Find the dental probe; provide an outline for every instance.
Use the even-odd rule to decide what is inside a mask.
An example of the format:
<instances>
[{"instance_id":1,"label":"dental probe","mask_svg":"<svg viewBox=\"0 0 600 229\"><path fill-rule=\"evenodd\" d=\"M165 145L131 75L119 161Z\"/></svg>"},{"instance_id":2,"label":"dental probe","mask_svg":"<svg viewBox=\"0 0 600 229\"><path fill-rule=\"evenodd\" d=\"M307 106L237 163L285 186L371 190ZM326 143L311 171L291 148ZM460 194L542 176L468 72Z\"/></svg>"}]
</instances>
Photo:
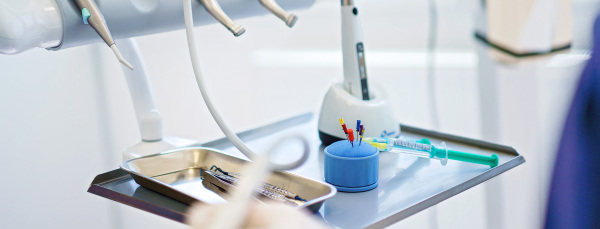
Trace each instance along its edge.
<instances>
[{"instance_id":1,"label":"dental probe","mask_svg":"<svg viewBox=\"0 0 600 229\"><path fill-rule=\"evenodd\" d=\"M133 66L124 59L117 47L114 41L103 16L94 0L73 0L81 11L84 24L88 24L92 27L111 49L121 64L122 64L133 71Z\"/></svg>"}]
</instances>

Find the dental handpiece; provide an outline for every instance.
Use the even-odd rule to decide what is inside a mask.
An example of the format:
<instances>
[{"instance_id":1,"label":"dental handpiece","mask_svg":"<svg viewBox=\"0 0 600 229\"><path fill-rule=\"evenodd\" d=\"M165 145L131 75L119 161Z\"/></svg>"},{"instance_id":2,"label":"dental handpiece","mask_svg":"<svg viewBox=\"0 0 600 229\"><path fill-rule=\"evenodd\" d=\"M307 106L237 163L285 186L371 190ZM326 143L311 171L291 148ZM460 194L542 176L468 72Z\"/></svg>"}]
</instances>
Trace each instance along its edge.
<instances>
[{"instance_id":1,"label":"dental handpiece","mask_svg":"<svg viewBox=\"0 0 600 229\"><path fill-rule=\"evenodd\" d=\"M293 14L287 12L282 9L275 1L276 0L259 0L260 3L268 10L276 16L286 23L286 25L290 28L294 26L297 20L297 16Z\"/></svg>"},{"instance_id":2,"label":"dental handpiece","mask_svg":"<svg viewBox=\"0 0 600 229\"><path fill-rule=\"evenodd\" d=\"M124 59L116 45L109 30L104 17L94 0L74 0L82 14L83 22L90 25L98 34L111 49L121 64L122 64L133 71L133 66Z\"/></svg>"},{"instance_id":3,"label":"dental handpiece","mask_svg":"<svg viewBox=\"0 0 600 229\"><path fill-rule=\"evenodd\" d=\"M231 32L236 37L240 36L246 31L244 27L234 22L222 9L219 3L215 0L198 0L204 7L204 9Z\"/></svg>"},{"instance_id":4,"label":"dental handpiece","mask_svg":"<svg viewBox=\"0 0 600 229\"><path fill-rule=\"evenodd\" d=\"M358 14L358 10L354 4L354 0L341 0L342 32L342 46L343 58L344 80L343 86L350 94L361 100L370 100L367 77L365 58L365 50L363 42L363 33Z\"/></svg>"},{"instance_id":5,"label":"dental handpiece","mask_svg":"<svg viewBox=\"0 0 600 229\"><path fill-rule=\"evenodd\" d=\"M451 150L447 149L445 142L442 142L439 146L398 138L364 138L363 141L368 142L377 148L381 151L387 151L397 153L402 153L422 157L439 160L442 165L446 165L448 160L448 159L479 164L488 165L492 167L498 166L498 156L495 154L488 156L463 152Z\"/></svg>"}]
</instances>

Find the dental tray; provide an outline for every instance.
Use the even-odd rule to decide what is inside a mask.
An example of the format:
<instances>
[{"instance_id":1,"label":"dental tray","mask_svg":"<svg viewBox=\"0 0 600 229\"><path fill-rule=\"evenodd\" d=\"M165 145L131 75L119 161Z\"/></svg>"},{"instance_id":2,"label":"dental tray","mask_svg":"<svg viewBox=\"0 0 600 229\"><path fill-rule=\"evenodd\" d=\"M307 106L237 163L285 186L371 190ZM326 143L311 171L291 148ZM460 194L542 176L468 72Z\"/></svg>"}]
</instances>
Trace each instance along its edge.
<instances>
[{"instance_id":1,"label":"dental tray","mask_svg":"<svg viewBox=\"0 0 600 229\"><path fill-rule=\"evenodd\" d=\"M217 204L227 202L221 196L207 188L203 184L202 174L206 170L210 170L214 165L227 172L239 173L247 160L228 155L224 152L215 149L203 147L190 147L133 159L125 162L121 165L121 169L129 173L138 184L149 189L157 192L186 204L190 204L199 201L210 204ZM298 206L298 208L307 208L313 212L317 212L325 200L335 195L336 189L328 184L282 171L275 171L265 182L292 192L303 198L306 202Z\"/></svg>"},{"instance_id":2,"label":"dental tray","mask_svg":"<svg viewBox=\"0 0 600 229\"><path fill-rule=\"evenodd\" d=\"M439 203L516 167L525 162L524 157L511 147L419 128L402 125L402 136L414 139L429 138L434 145L444 141L450 149L484 155L498 154L499 160L498 166L492 168L488 166L457 161L449 161L445 167L437 161L405 155L384 152L380 154L379 175L379 186L373 190L357 193L347 193L339 192L329 199L329 194L314 187L304 187L308 190L285 187L301 193L296 194L313 193L311 201L316 203L307 207L313 211L320 206L319 200L328 198L316 214L329 224L339 228L383 228ZM146 178L118 169L97 176L89 187L88 192L164 217L180 222L185 222L185 213L189 207L188 200L183 199L179 202L172 194L166 195L160 193L173 192L172 185L159 185L152 183L164 178L164 183L173 182L179 174L183 183L188 182L184 178L197 177L198 170L185 170L192 174L187 174L179 172L175 175L150 178L153 176L180 169L187 169L186 165L166 168L172 162L156 165L164 171L152 171ZM321 186L324 178L324 149L318 137L317 120L311 112L237 134L249 147L258 152L263 152L269 149L272 143L283 136L293 133L302 133L309 141L311 152L305 164L284 174L291 177L301 176L312 184ZM204 151L208 159L206 165L211 164L211 160L222 159L232 164L232 169L221 163L222 170L231 169L236 170L237 162L244 161L238 158L246 158L225 138L198 145L220 150ZM201 155L202 150L186 149L172 155L175 161L194 161L190 159L177 159L177 154ZM169 155L154 156L157 163L162 163ZM143 184L147 182L146 187L139 185L134 179ZM140 163L151 162L141 158ZM141 171L146 169L134 168ZM154 185L154 189L147 188Z\"/></svg>"}]
</instances>

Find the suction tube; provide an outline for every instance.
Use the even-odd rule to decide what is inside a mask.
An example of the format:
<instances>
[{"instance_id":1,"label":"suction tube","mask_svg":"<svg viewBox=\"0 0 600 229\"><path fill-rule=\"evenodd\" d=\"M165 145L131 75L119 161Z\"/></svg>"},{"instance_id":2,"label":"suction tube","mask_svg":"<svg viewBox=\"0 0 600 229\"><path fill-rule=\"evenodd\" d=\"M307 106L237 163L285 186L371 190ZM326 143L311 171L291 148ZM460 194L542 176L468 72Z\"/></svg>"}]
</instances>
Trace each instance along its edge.
<instances>
[{"instance_id":1,"label":"suction tube","mask_svg":"<svg viewBox=\"0 0 600 229\"><path fill-rule=\"evenodd\" d=\"M207 91L203 76L200 68L195 36L193 26L194 28L192 13L191 0L183 0L184 4L184 13L188 46L196 81L205 103L215 121L226 136L236 148L242 152L243 154L252 159L257 157L257 155L243 143L239 137L231 130L215 107ZM272 168L275 170L286 170L295 168L303 164L308 158L308 142L303 138L302 138L304 150L301 158L288 164L272 164Z\"/></svg>"}]
</instances>

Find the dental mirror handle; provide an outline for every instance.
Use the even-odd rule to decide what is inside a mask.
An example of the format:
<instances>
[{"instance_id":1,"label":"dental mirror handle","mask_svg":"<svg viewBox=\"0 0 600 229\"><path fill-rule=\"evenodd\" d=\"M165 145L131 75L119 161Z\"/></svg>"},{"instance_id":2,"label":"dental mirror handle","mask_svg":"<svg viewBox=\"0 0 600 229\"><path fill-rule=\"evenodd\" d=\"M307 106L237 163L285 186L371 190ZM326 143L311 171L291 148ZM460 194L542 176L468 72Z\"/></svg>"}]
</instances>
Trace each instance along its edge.
<instances>
[{"instance_id":1,"label":"dental mirror handle","mask_svg":"<svg viewBox=\"0 0 600 229\"><path fill-rule=\"evenodd\" d=\"M363 39L363 33L357 9L354 4L354 0L341 0L342 32L342 47L343 57L344 79L344 88L352 95L361 100L368 100L370 99L368 86Z\"/></svg>"},{"instance_id":2,"label":"dental mirror handle","mask_svg":"<svg viewBox=\"0 0 600 229\"><path fill-rule=\"evenodd\" d=\"M260 3L268 10L276 16L286 23L286 25L290 28L294 26L297 20L297 16L293 14L287 12L280 7L275 1L276 0L259 0Z\"/></svg>"},{"instance_id":3,"label":"dental mirror handle","mask_svg":"<svg viewBox=\"0 0 600 229\"><path fill-rule=\"evenodd\" d=\"M198 0L204 7L206 11L210 14L218 21L230 31L234 34L233 35L237 37L241 35L245 32L245 28L242 26L235 23L222 9L219 4L216 0Z\"/></svg>"}]
</instances>

